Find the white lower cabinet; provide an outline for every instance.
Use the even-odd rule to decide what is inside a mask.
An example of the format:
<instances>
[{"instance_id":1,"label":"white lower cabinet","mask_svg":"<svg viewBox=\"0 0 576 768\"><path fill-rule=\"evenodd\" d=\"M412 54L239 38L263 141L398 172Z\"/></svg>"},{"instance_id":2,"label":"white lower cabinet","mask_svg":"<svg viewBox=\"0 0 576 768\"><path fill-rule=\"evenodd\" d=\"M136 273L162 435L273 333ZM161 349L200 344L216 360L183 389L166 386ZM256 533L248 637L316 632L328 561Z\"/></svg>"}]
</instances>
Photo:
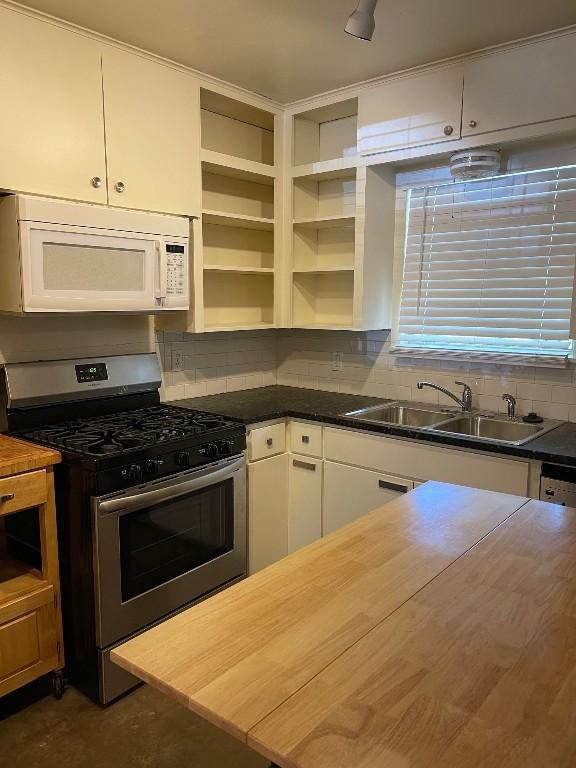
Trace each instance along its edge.
<instances>
[{"instance_id":1,"label":"white lower cabinet","mask_svg":"<svg viewBox=\"0 0 576 768\"><path fill-rule=\"evenodd\" d=\"M421 481L433 480L524 496L528 490L529 462L446 447L433 444L333 428L324 428L324 456L328 460L350 464L396 476L411 476Z\"/></svg>"},{"instance_id":2,"label":"white lower cabinet","mask_svg":"<svg viewBox=\"0 0 576 768\"><path fill-rule=\"evenodd\" d=\"M288 552L293 552L313 542L322 536L322 489L323 461L295 454L289 454L289 493L288 516Z\"/></svg>"},{"instance_id":3,"label":"white lower cabinet","mask_svg":"<svg viewBox=\"0 0 576 768\"><path fill-rule=\"evenodd\" d=\"M323 536L328 534L342 526L355 520L371 511L380 507L412 489L415 485L411 480L379 473L374 471L333 462L325 460L324 469L322 522Z\"/></svg>"},{"instance_id":4,"label":"white lower cabinet","mask_svg":"<svg viewBox=\"0 0 576 768\"><path fill-rule=\"evenodd\" d=\"M252 574L284 557L288 552L288 455L284 453L270 458L262 459L248 465L248 572Z\"/></svg>"},{"instance_id":5,"label":"white lower cabinet","mask_svg":"<svg viewBox=\"0 0 576 768\"><path fill-rule=\"evenodd\" d=\"M249 435L248 494L248 566L251 574L399 497L428 479L525 496L528 492L529 462L356 431L312 425L289 424L289 442L285 436L285 423L280 422L251 430ZM300 447L300 443L310 454L286 452L287 444ZM267 457L267 451L281 452Z\"/></svg>"}]
</instances>

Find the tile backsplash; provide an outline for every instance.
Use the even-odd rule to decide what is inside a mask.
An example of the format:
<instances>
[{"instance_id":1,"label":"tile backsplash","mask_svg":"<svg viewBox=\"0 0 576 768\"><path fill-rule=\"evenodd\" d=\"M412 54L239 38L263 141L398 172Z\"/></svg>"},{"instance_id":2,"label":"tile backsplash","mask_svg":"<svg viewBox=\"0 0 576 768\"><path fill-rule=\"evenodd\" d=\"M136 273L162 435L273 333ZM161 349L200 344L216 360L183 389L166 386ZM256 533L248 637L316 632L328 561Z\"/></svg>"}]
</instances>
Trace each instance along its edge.
<instances>
[{"instance_id":1,"label":"tile backsplash","mask_svg":"<svg viewBox=\"0 0 576 768\"><path fill-rule=\"evenodd\" d=\"M507 404L500 398L505 391L517 397L519 415L535 410L545 417L576 421L576 368L572 365L565 369L548 369L511 366L412 361L402 360L390 354L389 331L362 332L273 330L256 332L216 333L197 335L161 331L157 335L157 347L164 370L163 399L172 400L278 384L390 398L402 398L450 405L453 401L432 389L417 390L415 382L425 378L458 393L460 388L453 383L456 379L469 383L474 393L473 404L475 408L505 413ZM341 370L332 370L334 353L341 353Z\"/></svg>"},{"instance_id":2,"label":"tile backsplash","mask_svg":"<svg viewBox=\"0 0 576 768\"><path fill-rule=\"evenodd\" d=\"M473 407L480 409L505 413L506 403L500 398L506 391L517 398L517 413L522 414L535 410L545 417L576 421L576 368L572 365L565 369L551 369L469 363L409 361L390 355L390 331L356 333L350 332L309 332L281 331L278 337L277 366L279 384L316 388L388 398L401 398L450 405L452 400L432 389L417 390L416 382L424 378L459 394L461 388L454 384L457 379L469 384L473 392ZM336 351L342 354L342 370L333 370L333 356Z\"/></svg>"},{"instance_id":3,"label":"tile backsplash","mask_svg":"<svg viewBox=\"0 0 576 768\"><path fill-rule=\"evenodd\" d=\"M173 400L259 387L277 383L276 361L277 351L277 340L275 331L190 334L168 331L157 331L156 342L157 350L163 370L163 385L161 394L164 400Z\"/></svg>"}]
</instances>

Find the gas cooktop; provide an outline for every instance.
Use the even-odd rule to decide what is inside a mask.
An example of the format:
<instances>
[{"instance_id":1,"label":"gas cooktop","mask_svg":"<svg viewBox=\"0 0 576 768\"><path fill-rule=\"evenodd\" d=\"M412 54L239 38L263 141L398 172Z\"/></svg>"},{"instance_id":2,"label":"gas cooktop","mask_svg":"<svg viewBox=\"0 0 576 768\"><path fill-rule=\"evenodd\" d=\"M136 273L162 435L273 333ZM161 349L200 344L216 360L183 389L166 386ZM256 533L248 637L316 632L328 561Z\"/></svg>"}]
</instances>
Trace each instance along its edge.
<instances>
[{"instance_id":1,"label":"gas cooktop","mask_svg":"<svg viewBox=\"0 0 576 768\"><path fill-rule=\"evenodd\" d=\"M20 435L25 439L61 450L92 457L115 456L160 445L167 447L171 443L185 439L195 443L199 440L210 439L225 429L241 426L235 421L213 414L171 406L160 405L114 413L102 416L94 416L50 424Z\"/></svg>"}]
</instances>

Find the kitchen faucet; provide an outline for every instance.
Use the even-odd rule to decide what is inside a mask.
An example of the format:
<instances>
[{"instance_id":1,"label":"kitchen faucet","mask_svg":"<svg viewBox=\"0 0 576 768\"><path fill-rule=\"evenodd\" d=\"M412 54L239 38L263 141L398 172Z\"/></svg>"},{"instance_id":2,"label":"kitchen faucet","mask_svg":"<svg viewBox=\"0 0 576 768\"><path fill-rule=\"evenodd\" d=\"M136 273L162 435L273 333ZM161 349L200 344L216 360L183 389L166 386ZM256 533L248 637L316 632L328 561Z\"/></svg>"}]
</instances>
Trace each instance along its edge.
<instances>
[{"instance_id":1,"label":"kitchen faucet","mask_svg":"<svg viewBox=\"0 0 576 768\"><path fill-rule=\"evenodd\" d=\"M460 381L455 381L455 384L463 387L462 397L460 398L448 390L440 386L430 382L424 381L420 381L416 383L419 390L428 387L437 390L454 400L461 408L463 412L470 412L472 409L472 390L468 385Z\"/></svg>"},{"instance_id":2,"label":"kitchen faucet","mask_svg":"<svg viewBox=\"0 0 576 768\"><path fill-rule=\"evenodd\" d=\"M514 419L515 417L516 399L510 394L506 393L502 395L502 400L507 401L507 414L509 419Z\"/></svg>"}]
</instances>

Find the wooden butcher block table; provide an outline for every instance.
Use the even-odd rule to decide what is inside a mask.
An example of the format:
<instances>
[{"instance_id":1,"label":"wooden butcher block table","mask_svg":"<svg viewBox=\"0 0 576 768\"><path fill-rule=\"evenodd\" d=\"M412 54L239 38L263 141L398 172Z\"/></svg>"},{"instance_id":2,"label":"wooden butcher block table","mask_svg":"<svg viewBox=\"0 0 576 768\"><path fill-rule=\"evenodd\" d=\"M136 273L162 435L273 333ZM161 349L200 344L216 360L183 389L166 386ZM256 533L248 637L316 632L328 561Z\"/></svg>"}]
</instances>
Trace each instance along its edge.
<instances>
[{"instance_id":1,"label":"wooden butcher block table","mask_svg":"<svg viewBox=\"0 0 576 768\"><path fill-rule=\"evenodd\" d=\"M115 662L285 768L422 768L430 766L477 768L576 766L576 510L504 494L430 482L124 644L111 654Z\"/></svg>"}]
</instances>

